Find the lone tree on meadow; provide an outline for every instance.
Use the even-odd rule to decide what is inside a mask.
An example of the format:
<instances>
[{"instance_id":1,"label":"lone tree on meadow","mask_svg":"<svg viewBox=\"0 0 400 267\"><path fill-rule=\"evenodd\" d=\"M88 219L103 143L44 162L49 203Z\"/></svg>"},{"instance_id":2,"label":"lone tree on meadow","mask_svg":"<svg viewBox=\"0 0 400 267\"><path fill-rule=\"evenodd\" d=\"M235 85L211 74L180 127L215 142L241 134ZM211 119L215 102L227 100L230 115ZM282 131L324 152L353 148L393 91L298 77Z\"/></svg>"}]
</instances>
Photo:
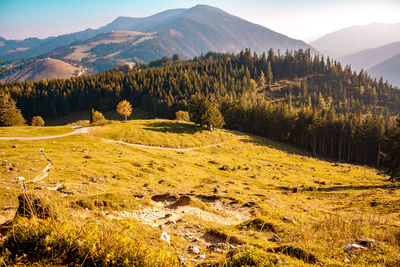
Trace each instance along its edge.
<instances>
[{"instance_id":1,"label":"lone tree on meadow","mask_svg":"<svg viewBox=\"0 0 400 267\"><path fill-rule=\"evenodd\" d=\"M189 107L189 113L191 121L201 126L205 126L212 131L214 127L219 128L223 126L225 122L223 117L219 109L217 104L210 100L203 97L197 96L192 96Z\"/></svg>"},{"instance_id":2,"label":"lone tree on meadow","mask_svg":"<svg viewBox=\"0 0 400 267\"><path fill-rule=\"evenodd\" d=\"M0 93L0 126L20 126L25 125L26 122L22 114L20 109L17 108L16 103L11 97L9 94L5 93Z\"/></svg>"},{"instance_id":3,"label":"lone tree on meadow","mask_svg":"<svg viewBox=\"0 0 400 267\"><path fill-rule=\"evenodd\" d=\"M43 127L45 124L45 122L41 116L36 116L34 117L33 117L31 122L31 126L38 126Z\"/></svg>"},{"instance_id":4,"label":"lone tree on meadow","mask_svg":"<svg viewBox=\"0 0 400 267\"><path fill-rule=\"evenodd\" d=\"M117 106L117 112L124 117L124 121L127 122L127 117L129 117L132 113L132 107L130 103L126 100L122 100L124 101L119 102Z\"/></svg>"}]
</instances>

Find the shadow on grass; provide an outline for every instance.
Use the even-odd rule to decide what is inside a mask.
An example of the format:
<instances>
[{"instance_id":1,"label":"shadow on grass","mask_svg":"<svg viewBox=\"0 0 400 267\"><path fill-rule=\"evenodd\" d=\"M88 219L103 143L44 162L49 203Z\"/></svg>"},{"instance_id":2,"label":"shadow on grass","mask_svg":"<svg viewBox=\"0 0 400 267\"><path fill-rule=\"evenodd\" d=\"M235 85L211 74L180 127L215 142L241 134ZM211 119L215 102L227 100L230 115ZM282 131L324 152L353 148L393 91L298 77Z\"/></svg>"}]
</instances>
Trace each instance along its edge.
<instances>
[{"instance_id":1,"label":"shadow on grass","mask_svg":"<svg viewBox=\"0 0 400 267\"><path fill-rule=\"evenodd\" d=\"M312 153L305 150L303 150L294 146L276 141L263 137L250 134L245 134L251 137L251 139L242 139L241 142L248 143L250 143L257 146L267 146L267 147L283 151L289 154L293 154L306 157L315 157Z\"/></svg>"},{"instance_id":2,"label":"shadow on grass","mask_svg":"<svg viewBox=\"0 0 400 267\"><path fill-rule=\"evenodd\" d=\"M379 185L361 185L351 186L353 185L346 186L342 186L322 187L316 189L316 191L323 192L348 191L346 190L369 190L374 189L391 190L400 189L400 185L398 184L383 184ZM277 186L276 189L281 190L288 191L292 190L292 188L283 186ZM309 191L306 187L304 191Z\"/></svg>"},{"instance_id":3,"label":"shadow on grass","mask_svg":"<svg viewBox=\"0 0 400 267\"><path fill-rule=\"evenodd\" d=\"M190 124L172 121L170 122L166 122L162 121L164 122L154 122L147 124L147 128L143 128L146 130L165 133L190 134L194 134L203 130L201 127Z\"/></svg>"}]
</instances>

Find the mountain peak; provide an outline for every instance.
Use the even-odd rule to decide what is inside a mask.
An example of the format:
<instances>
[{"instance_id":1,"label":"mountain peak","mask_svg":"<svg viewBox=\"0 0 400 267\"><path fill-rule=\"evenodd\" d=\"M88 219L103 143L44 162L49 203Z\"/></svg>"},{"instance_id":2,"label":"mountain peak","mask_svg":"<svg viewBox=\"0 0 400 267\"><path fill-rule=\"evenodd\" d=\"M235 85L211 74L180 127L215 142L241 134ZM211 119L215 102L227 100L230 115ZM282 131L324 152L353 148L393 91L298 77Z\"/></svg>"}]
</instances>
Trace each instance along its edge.
<instances>
[{"instance_id":1,"label":"mountain peak","mask_svg":"<svg viewBox=\"0 0 400 267\"><path fill-rule=\"evenodd\" d=\"M212 12L216 12L224 14L229 14L227 13L221 9L220 9L216 7L211 6L202 4L197 4L199 5L196 5L189 9L190 10L202 10Z\"/></svg>"}]
</instances>

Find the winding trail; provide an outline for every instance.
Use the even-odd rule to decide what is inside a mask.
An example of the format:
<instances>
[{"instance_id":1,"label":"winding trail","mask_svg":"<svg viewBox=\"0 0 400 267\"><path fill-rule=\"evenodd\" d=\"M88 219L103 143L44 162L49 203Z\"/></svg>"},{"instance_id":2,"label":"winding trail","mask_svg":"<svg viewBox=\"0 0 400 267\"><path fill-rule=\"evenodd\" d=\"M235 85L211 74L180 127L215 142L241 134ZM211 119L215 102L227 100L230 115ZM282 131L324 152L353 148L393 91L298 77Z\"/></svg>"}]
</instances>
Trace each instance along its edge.
<instances>
[{"instance_id":1,"label":"winding trail","mask_svg":"<svg viewBox=\"0 0 400 267\"><path fill-rule=\"evenodd\" d=\"M156 146L148 145L133 143L126 142L119 140L118 142L117 140L105 139L103 137L102 141L108 143L116 143L125 145L138 148L146 148L162 150L183 152L188 151L192 151L198 149L206 148L215 147L226 144L233 141L239 140L243 138L242 134L236 138L223 142L207 145L194 147L184 148L176 148L168 147Z\"/></svg>"},{"instance_id":2,"label":"winding trail","mask_svg":"<svg viewBox=\"0 0 400 267\"><path fill-rule=\"evenodd\" d=\"M23 141L42 140L52 139L59 138L74 135L80 134L84 134L88 133L88 127L84 127L80 126L76 127L77 126L73 126L72 128L76 129L72 132L64 134L58 135L47 136L33 137L0 137L0 140L18 140Z\"/></svg>"}]
</instances>

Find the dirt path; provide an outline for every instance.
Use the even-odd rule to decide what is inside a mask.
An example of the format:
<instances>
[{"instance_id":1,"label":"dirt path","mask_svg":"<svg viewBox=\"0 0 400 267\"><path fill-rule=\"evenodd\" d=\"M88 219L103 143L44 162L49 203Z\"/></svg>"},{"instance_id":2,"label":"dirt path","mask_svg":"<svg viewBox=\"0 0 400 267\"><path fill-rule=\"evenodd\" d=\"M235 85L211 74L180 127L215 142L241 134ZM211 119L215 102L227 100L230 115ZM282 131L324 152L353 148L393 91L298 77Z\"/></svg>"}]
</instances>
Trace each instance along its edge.
<instances>
[{"instance_id":1,"label":"dirt path","mask_svg":"<svg viewBox=\"0 0 400 267\"><path fill-rule=\"evenodd\" d=\"M227 141L213 144L195 147L185 148L176 148L157 146L147 145L134 143L130 143L119 140L119 141L108 139L104 139L103 137L102 141L108 143L117 143L133 147L140 148L146 148L162 150L173 151L181 151L183 152L188 151L192 151L197 149L215 147L223 145L233 141L239 140L243 138L243 136L238 136L238 137Z\"/></svg>"},{"instance_id":2,"label":"dirt path","mask_svg":"<svg viewBox=\"0 0 400 267\"><path fill-rule=\"evenodd\" d=\"M45 157L44 157L48 162L48 163L44 169L43 169L41 173L36 176L35 178L28 182L32 183L36 183L40 181L41 181L47 177L48 177L49 173L50 173L50 169L53 168L53 164L52 164L51 160L50 160Z\"/></svg>"},{"instance_id":3,"label":"dirt path","mask_svg":"<svg viewBox=\"0 0 400 267\"><path fill-rule=\"evenodd\" d=\"M73 135L82 134L88 133L88 127L71 127L75 129L74 131L69 133L58 135L49 136L31 137L0 137L0 140L18 140L22 141L41 140L52 139L64 137Z\"/></svg>"}]
</instances>

